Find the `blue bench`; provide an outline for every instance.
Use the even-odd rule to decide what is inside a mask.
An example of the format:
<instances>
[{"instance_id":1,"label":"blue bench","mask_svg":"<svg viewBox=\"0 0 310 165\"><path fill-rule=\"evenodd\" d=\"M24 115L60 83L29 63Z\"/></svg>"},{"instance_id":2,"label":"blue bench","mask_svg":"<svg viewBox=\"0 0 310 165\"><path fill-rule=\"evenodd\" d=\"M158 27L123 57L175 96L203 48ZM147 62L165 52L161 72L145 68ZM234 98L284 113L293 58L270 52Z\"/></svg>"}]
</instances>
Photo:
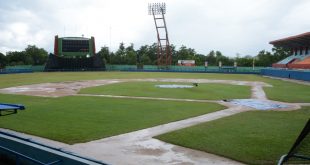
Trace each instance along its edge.
<instances>
[{"instance_id":1,"label":"blue bench","mask_svg":"<svg viewBox=\"0 0 310 165\"><path fill-rule=\"evenodd\" d=\"M25 107L23 105L15 104L6 104L0 103L0 112L0 116L2 116L2 113L1 112L4 111L9 111L13 112L8 114L18 113L17 112L17 110L25 110ZM7 113L6 115L8 115Z\"/></svg>"}]
</instances>

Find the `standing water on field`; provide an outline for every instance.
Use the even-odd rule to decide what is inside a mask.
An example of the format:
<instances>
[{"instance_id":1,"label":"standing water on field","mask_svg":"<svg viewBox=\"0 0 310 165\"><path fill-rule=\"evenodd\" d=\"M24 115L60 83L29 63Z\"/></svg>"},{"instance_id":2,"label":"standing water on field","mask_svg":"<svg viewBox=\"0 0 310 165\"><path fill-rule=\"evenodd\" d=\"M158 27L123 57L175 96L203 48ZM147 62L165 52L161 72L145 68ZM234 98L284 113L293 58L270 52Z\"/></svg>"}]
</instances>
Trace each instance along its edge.
<instances>
[{"instance_id":1,"label":"standing water on field","mask_svg":"<svg viewBox=\"0 0 310 165\"><path fill-rule=\"evenodd\" d=\"M195 86L189 85L183 85L171 84L167 84L165 85L155 85L155 87L162 88L192 88Z\"/></svg>"},{"instance_id":2,"label":"standing water on field","mask_svg":"<svg viewBox=\"0 0 310 165\"><path fill-rule=\"evenodd\" d=\"M269 101L260 100L256 99L234 99L230 100L223 100L232 103L236 105L240 105L249 107L260 110L266 110L275 109L288 108L289 106L284 104L271 102Z\"/></svg>"}]
</instances>

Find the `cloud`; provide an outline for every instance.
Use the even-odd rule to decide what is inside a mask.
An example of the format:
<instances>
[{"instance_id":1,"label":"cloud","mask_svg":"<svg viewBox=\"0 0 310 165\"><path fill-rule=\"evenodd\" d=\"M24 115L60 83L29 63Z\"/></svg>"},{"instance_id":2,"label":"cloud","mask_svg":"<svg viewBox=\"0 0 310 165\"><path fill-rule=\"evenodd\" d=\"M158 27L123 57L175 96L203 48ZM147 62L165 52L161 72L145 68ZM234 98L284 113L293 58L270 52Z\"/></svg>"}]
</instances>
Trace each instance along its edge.
<instances>
[{"instance_id":1,"label":"cloud","mask_svg":"<svg viewBox=\"0 0 310 165\"><path fill-rule=\"evenodd\" d=\"M29 44L34 44L47 50L52 52L53 48L53 40L55 35L64 36L81 36L82 34L87 37L94 36L96 40L97 49L103 46L109 46L115 51L121 41L128 45L133 42L137 50L141 45L156 43L156 33L154 23L152 16L147 15L147 5L149 1L134 0L130 1L120 0L64 0L60 1L46 0L45 1L35 0L30 1L24 0L11 1L0 2L0 52L4 53L10 50L22 50ZM167 12L166 16L170 42L178 47L184 45L193 48L199 53L206 54L212 50L220 50L226 55L233 56L237 53L244 55L255 55L260 50L265 49L270 50L272 46L267 43L276 39L309 31L310 2L306 0L275 0L271 1L267 0L193 0L189 1L181 0L164 0L167 5Z\"/></svg>"}]
</instances>

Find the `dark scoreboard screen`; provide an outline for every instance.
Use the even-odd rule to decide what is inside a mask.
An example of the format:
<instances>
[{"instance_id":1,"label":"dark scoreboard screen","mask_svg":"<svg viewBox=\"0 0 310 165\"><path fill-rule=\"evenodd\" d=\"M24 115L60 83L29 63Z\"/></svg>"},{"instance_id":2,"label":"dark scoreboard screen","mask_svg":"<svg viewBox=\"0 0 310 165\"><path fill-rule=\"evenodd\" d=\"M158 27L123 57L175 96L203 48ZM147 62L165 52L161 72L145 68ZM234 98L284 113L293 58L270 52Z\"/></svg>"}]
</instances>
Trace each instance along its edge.
<instances>
[{"instance_id":1,"label":"dark scoreboard screen","mask_svg":"<svg viewBox=\"0 0 310 165\"><path fill-rule=\"evenodd\" d=\"M89 40L62 40L62 51L65 52L89 52Z\"/></svg>"}]
</instances>

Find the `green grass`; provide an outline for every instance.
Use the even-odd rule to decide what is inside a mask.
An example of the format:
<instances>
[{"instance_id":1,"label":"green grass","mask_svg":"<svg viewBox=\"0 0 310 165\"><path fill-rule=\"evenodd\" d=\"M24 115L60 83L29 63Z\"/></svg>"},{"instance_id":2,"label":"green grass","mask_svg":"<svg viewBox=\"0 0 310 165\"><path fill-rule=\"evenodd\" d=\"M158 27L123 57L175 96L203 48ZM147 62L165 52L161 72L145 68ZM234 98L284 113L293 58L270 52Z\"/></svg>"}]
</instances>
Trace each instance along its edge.
<instances>
[{"instance_id":1,"label":"green grass","mask_svg":"<svg viewBox=\"0 0 310 165\"><path fill-rule=\"evenodd\" d=\"M264 89L266 92L268 98L274 100L292 102L310 102L310 85L302 85L290 82L284 82L284 81L267 78L257 75L230 74L190 73L154 73L132 72L47 72L42 72L40 73L14 74L0 75L0 88L10 87L14 86L30 84L38 83L51 82L76 81L84 80L105 79L111 79L115 78L120 79L147 78L192 78L214 79L231 80L254 81L259 81L268 83L274 86L272 87L265 87Z\"/></svg>"},{"instance_id":2,"label":"green grass","mask_svg":"<svg viewBox=\"0 0 310 165\"><path fill-rule=\"evenodd\" d=\"M105 98L97 97L72 96L57 98L49 98L13 95L0 94L0 100L4 103L20 103L25 105L28 110L20 111L16 115L0 116L0 127L18 131L71 144L84 142L121 134L208 113L225 108L219 104L205 103L147 100ZM300 110L289 112L255 111L243 113L160 136L158 138L173 143L221 155L251 164L274 164L282 154L287 152L310 115L309 106ZM258 81L265 82L274 86L264 88L268 98L274 100L292 102L310 102L310 86L262 77L257 75L219 74L189 73L164 73L120 72L55 72L51 73L37 73L0 75L0 88L39 83L73 81L105 79L181 78L200 79L216 79L227 80ZM208 99L239 98L249 98L249 87L217 84L199 84L199 88L187 89L154 89L152 83L140 82L138 83L122 83L85 89L80 93L87 93L123 95L182 98Z\"/></svg>"},{"instance_id":3,"label":"green grass","mask_svg":"<svg viewBox=\"0 0 310 165\"><path fill-rule=\"evenodd\" d=\"M83 80L106 79L114 79L112 78L121 79L144 78L203 78L212 79L235 80L239 80L254 81L267 79L260 76L254 75L229 74L217 74L187 73L164 73L156 72L152 73L136 72L34 72L36 73L14 74L0 74L0 88L9 87L20 85L39 83L50 82L76 81Z\"/></svg>"},{"instance_id":4,"label":"green grass","mask_svg":"<svg viewBox=\"0 0 310 165\"><path fill-rule=\"evenodd\" d=\"M120 83L113 84L94 87L86 88L82 89L79 93L86 94L102 94L111 95L134 96L157 97L171 98L192 99L197 99L218 100L223 99L250 98L251 94L251 90L250 86L233 85L223 84L204 83L200 83L198 87L188 88L182 88L184 89L178 88L175 89L159 88L154 85L165 84L172 84L193 85L189 83L176 83L154 82L124 82Z\"/></svg>"},{"instance_id":5,"label":"green grass","mask_svg":"<svg viewBox=\"0 0 310 165\"><path fill-rule=\"evenodd\" d=\"M271 81L271 83L269 83L273 85L273 87L265 87L264 90L267 95L268 98L272 100L277 100L285 102L290 102L305 103L310 102L310 85L295 84L295 83L280 81Z\"/></svg>"},{"instance_id":6,"label":"green grass","mask_svg":"<svg viewBox=\"0 0 310 165\"><path fill-rule=\"evenodd\" d=\"M195 126L183 129L155 137L161 140L171 143L220 155L250 164L276 164L280 156L287 153L307 121L310 115L310 107L303 107L302 109L295 111L278 112L274 111L255 111L247 112L205 123Z\"/></svg>"},{"instance_id":7,"label":"green grass","mask_svg":"<svg viewBox=\"0 0 310 165\"><path fill-rule=\"evenodd\" d=\"M12 103L21 103L26 106L26 110L13 115L3 116L0 117L0 127L18 131L67 143L69 144L85 142L93 140L129 132L158 125L191 117L197 116L225 108L221 105L210 103L197 103L187 102L165 101L142 100L128 99L118 99L94 97L73 96L57 98L48 98L24 96L6 95L0 94L0 98L1 102Z\"/></svg>"}]
</instances>

